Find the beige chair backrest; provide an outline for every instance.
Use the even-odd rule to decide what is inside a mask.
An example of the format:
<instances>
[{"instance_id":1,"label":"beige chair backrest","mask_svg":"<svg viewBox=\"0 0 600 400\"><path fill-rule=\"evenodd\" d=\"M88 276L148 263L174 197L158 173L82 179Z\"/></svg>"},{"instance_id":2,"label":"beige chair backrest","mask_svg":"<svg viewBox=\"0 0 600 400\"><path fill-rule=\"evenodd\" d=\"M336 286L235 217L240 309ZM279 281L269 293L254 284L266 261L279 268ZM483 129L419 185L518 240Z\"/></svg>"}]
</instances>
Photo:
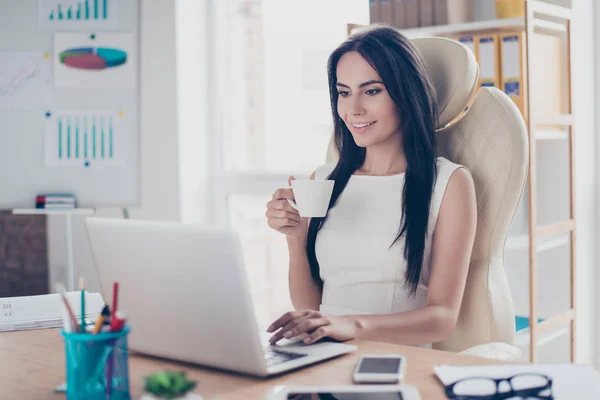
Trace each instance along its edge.
<instances>
[{"instance_id":1,"label":"beige chair backrest","mask_svg":"<svg viewBox=\"0 0 600 400\"><path fill-rule=\"evenodd\" d=\"M443 38L421 38L411 40L421 53L436 90L439 112L438 135L438 155L465 166L469 169L474 179L476 190L478 219L476 236L471 258L466 286L456 329L448 340L433 344L434 348L458 352L479 344L498 342L514 344L515 320L513 303L503 265L505 243L512 220L523 192L527 176L528 154L528 144L527 131L522 115L512 100L504 92L492 87L483 87L478 90L479 69L473 53L459 42ZM331 139L327 155L327 163L334 162L339 158Z\"/></svg>"}]
</instances>

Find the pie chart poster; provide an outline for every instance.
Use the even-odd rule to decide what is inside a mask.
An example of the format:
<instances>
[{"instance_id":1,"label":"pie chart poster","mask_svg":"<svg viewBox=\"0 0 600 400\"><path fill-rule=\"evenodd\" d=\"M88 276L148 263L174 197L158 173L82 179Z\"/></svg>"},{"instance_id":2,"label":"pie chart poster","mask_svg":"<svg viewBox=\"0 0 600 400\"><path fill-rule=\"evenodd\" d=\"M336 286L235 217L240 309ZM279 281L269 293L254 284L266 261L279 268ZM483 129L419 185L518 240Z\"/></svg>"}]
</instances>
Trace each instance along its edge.
<instances>
[{"instance_id":1,"label":"pie chart poster","mask_svg":"<svg viewBox=\"0 0 600 400\"><path fill-rule=\"evenodd\" d=\"M136 89L136 82L137 60L134 34L92 33L55 33L54 38L53 58L54 80L55 87L89 89Z\"/></svg>"}]
</instances>

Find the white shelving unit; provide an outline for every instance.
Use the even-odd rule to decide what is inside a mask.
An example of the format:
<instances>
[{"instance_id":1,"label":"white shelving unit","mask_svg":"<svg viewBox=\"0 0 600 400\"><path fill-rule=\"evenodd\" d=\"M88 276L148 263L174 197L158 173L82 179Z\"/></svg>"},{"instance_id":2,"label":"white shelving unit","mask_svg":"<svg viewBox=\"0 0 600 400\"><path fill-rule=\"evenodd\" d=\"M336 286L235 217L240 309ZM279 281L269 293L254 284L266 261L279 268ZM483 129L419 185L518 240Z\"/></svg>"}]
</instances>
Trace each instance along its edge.
<instances>
[{"instance_id":1,"label":"white shelving unit","mask_svg":"<svg viewBox=\"0 0 600 400\"><path fill-rule=\"evenodd\" d=\"M544 237L537 241L536 245L537 253L553 249L558 247L565 246L570 244L570 237L564 234L556 237ZM507 239L505 247L506 250L527 250L529 247L529 240L530 242L529 234L524 234L510 235Z\"/></svg>"},{"instance_id":2,"label":"white shelving unit","mask_svg":"<svg viewBox=\"0 0 600 400\"><path fill-rule=\"evenodd\" d=\"M67 290L71 292L75 290L74 277L73 254L72 231L72 216L90 216L95 214L96 210L92 208L57 209L20 208L22 209L12 209L13 214L18 215L64 215L65 219L65 237L67 261L67 274L66 278L67 284Z\"/></svg>"},{"instance_id":3,"label":"white shelving unit","mask_svg":"<svg viewBox=\"0 0 600 400\"><path fill-rule=\"evenodd\" d=\"M525 15L521 18L486 20L460 24L431 26L400 30L408 39L433 36L455 38L460 35L512 32L523 32L524 48L523 90L525 97L524 117L529 133L529 145L530 151L527 196L522 199L528 211L527 226L521 234L510 234L506 242L505 251L517 252L523 261L529 261L529 327L516 332L518 346L529 347L529 361L535 362L537 347L551 342L571 331L570 345L571 361L574 362L575 348L575 257L574 253L576 220L574 209L573 135L574 120L571 109L571 85L570 52L571 30L573 13L571 9L536 0L525 0ZM568 149L570 174L569 195L570 204L569 217L549 224L542 223L549 218L539 218L538 213L549 212L548 207L537 207L538 193L537 149L541 142L563 141ZM538 300L537 275L538 268L548 269L537 261L540 253L570 247L570 286L565 283L564 290L570 290L570 306L566 312L547 316L542 322L538 322ZM560 105L544 101L548 92L536 78L545 66L554 67L553 71L562 69L560 77L552 82ZM561 52L562 65L556 66L552 55L538 48L540 37L558 39L560 46L549 48L553 51ZM548 45L548 41L543 41L541 45Z\"/></svg>"},{"instance_id":4,"label":"white shelving unit","mask_svg":"<svg viewBox=\"0 0 600 400\"><path fill-rule=\"evenodd\" d=\"M569 333L569 327L565 327L560 329L559 329L539 335L536 341L536 345L537 347L545 345ZM515 341L514 345L522 349L530 346L530 332L529 328L518 331L515 335Z\"/></svg>"}]
</instances>

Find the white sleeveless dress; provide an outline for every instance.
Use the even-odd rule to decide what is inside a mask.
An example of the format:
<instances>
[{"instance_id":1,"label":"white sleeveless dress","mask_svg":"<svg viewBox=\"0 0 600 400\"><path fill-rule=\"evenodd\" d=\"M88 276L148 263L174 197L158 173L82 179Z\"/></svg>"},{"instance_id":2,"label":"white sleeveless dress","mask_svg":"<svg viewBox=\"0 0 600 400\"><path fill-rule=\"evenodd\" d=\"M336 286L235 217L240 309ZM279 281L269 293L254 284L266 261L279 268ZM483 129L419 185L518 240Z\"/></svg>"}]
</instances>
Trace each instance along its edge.
<instances>
[{"instance_id":1,"label":"white sleeveless dress","mask_svg":"<svg viewBox=\"0 0 600 400\"><path fill-rule=\"evenodd\" d=\"M407 263L403 256L404 246L403 237L390 248L399 231L402 212L402 192L404 184L404 174L385 176L352 175L346 187L329 213L327 219L317 235L315 249L320 268L320 275L324 283L320 311L327 315L389 314L411 311L425 306L430 270L432 239L439 210L449 179L453 172L461 166L439 156L437 160L438 174L432 198L422 273L415 297L410 297L404 286ZM326 179L336 164L326 164L316 169L315 179Z\"/></svg>"}]
</instances>

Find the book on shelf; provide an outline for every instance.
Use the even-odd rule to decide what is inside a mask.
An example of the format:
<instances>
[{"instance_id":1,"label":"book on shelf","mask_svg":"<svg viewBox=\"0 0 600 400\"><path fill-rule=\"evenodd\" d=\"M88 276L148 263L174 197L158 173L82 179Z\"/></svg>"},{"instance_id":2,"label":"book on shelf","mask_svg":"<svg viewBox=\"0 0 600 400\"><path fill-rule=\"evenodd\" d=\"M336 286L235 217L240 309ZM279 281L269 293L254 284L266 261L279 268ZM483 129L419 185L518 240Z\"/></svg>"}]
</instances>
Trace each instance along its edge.
<instances>
[{"instance_id":1,"label":"book on shelf","mask_svg":"<svg viewBox=\"0 0 600 400\"><path fill-rule=\"evenodd\" d=\"M77 207L77 202L75 196L71 194L66 194L61 193L57 194L38 194L36 197L36 209L72 209Z\"/></svg>"}]
</instances>

